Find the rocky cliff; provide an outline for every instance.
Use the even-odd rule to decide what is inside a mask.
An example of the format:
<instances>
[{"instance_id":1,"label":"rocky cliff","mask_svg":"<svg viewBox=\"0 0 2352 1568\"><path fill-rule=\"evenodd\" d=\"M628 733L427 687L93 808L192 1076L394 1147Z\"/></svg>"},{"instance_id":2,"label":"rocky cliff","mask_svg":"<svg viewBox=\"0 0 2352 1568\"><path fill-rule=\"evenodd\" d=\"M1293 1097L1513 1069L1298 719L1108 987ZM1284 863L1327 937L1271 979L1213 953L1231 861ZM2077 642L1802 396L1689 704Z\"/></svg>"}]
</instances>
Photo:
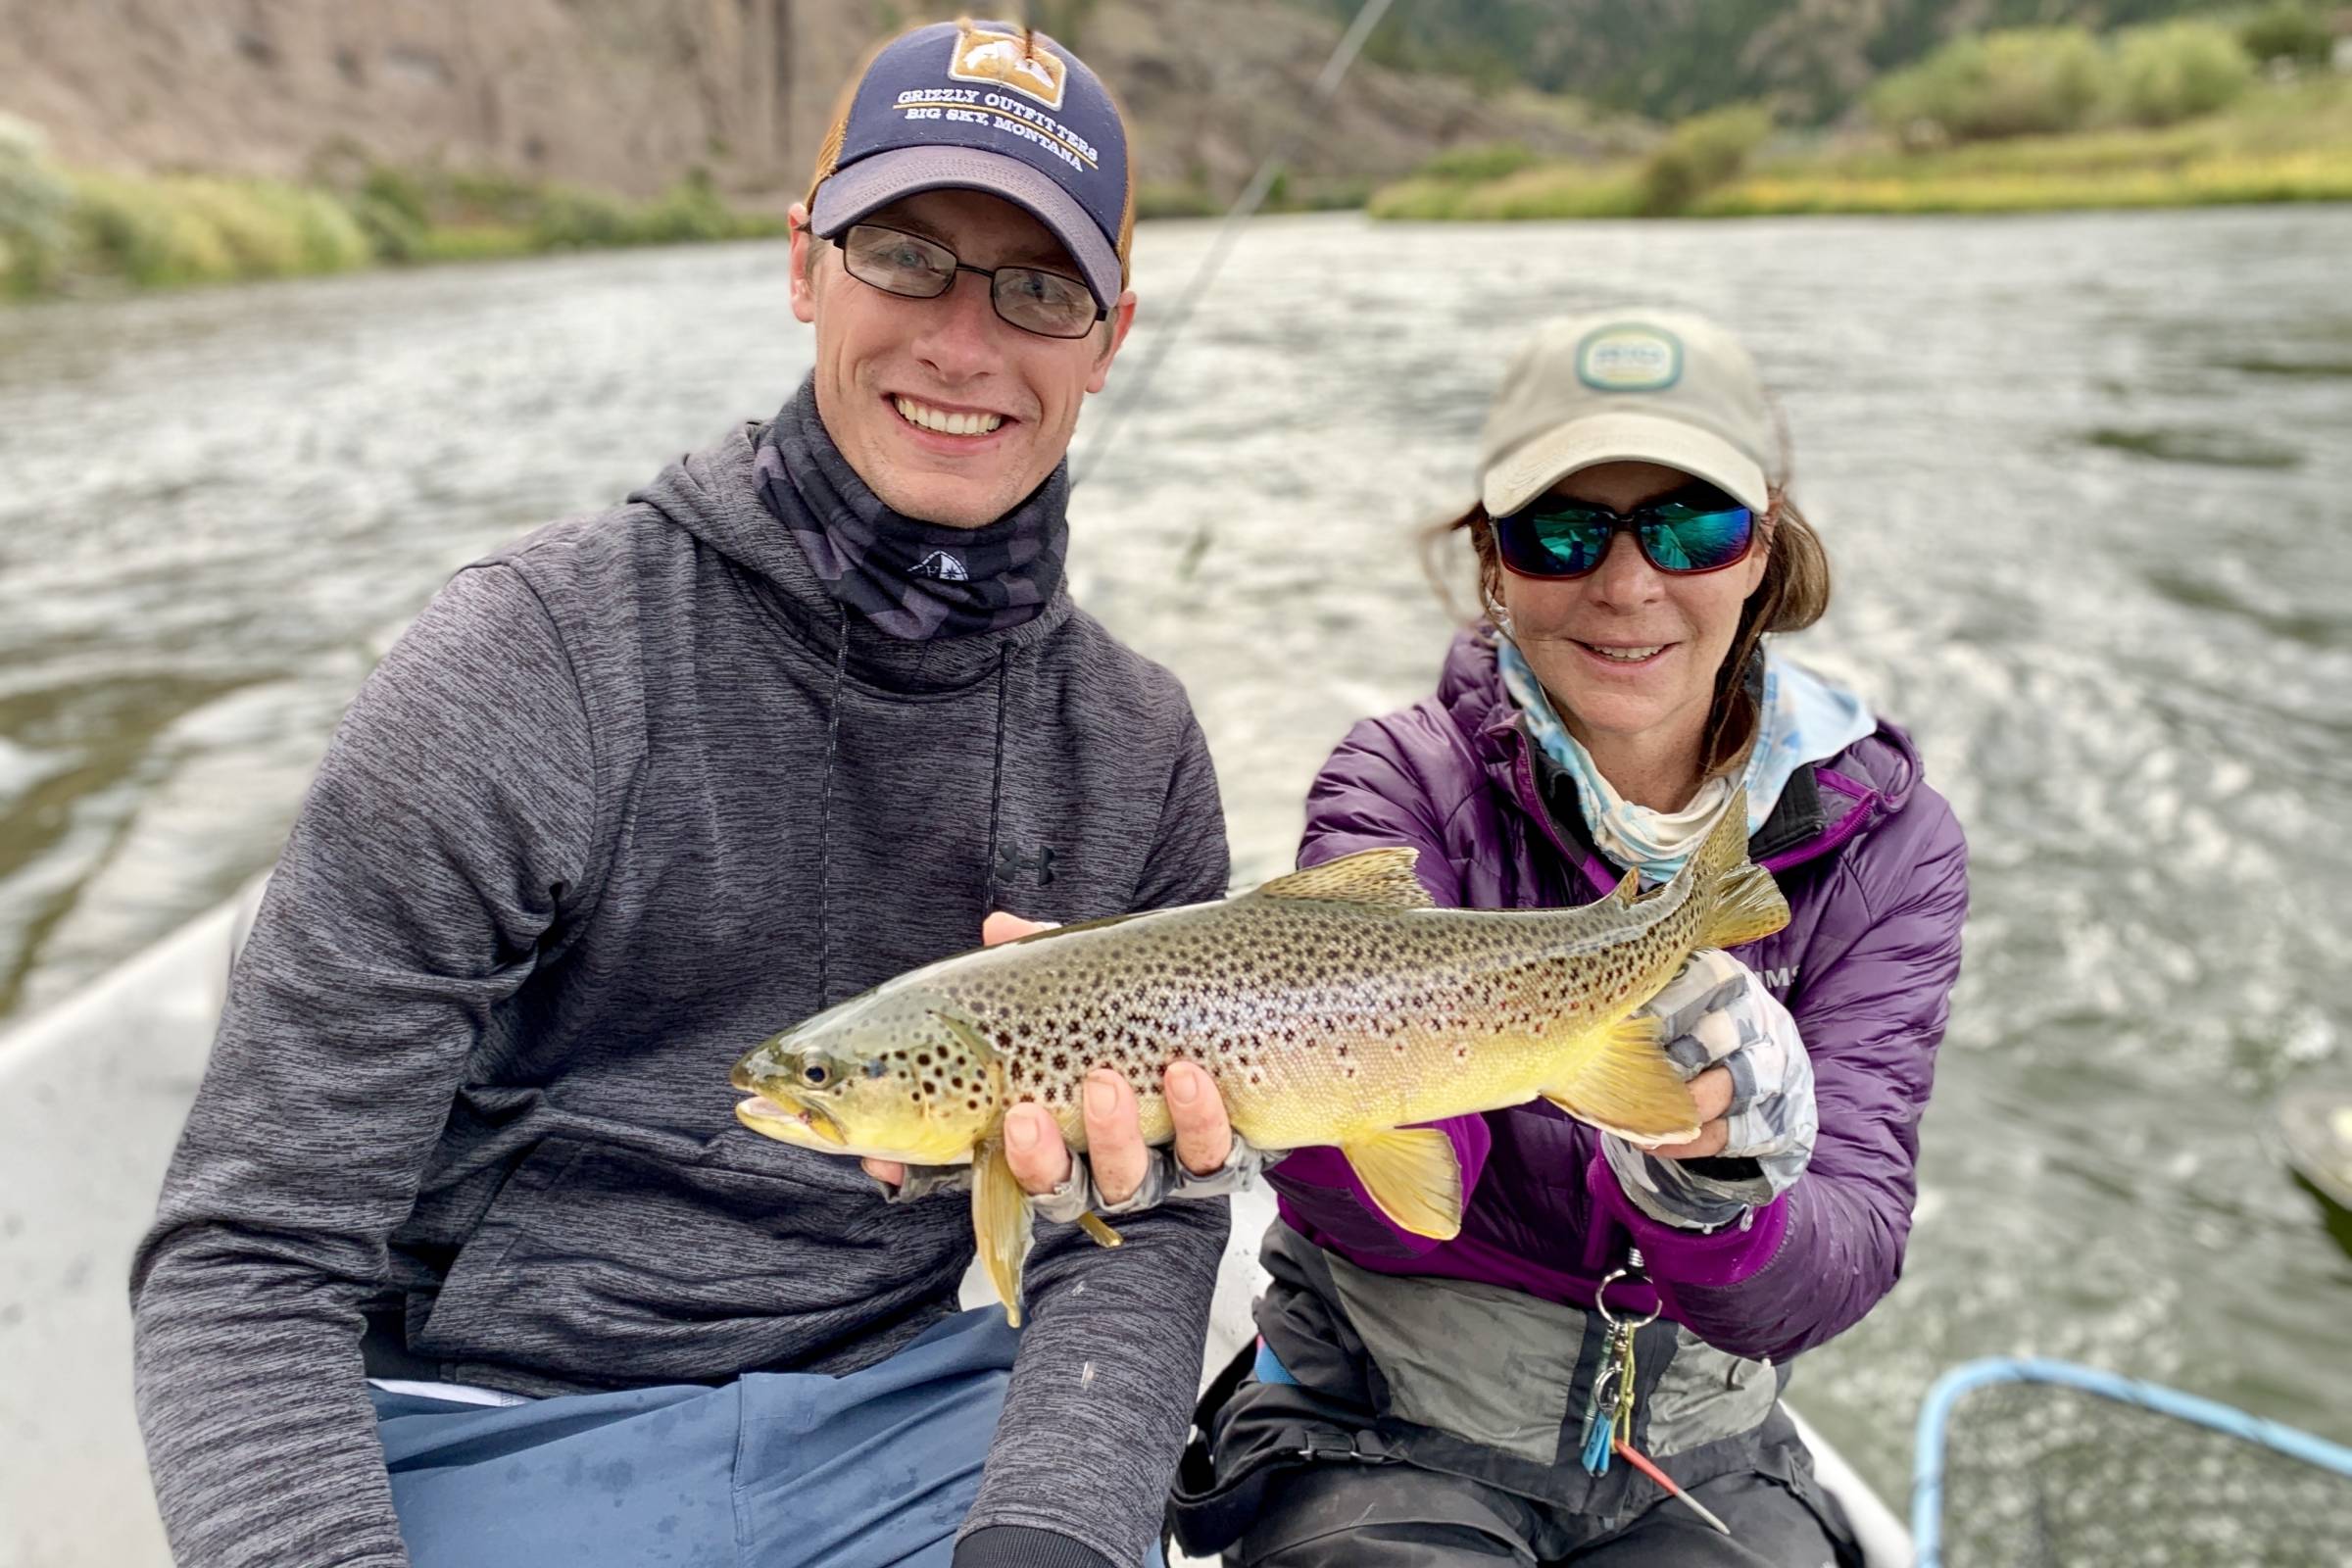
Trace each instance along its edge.
<instances>
[{"instance_id":1,"label":"rocky cliff","mask_svg":"<svg viewBox=\"0 0 2352 1568\"><path fill-rule=\"evenodd\" d=\"M316 175L352 160L487 170L646 195L702 167L734 194L782 202L798 189L847 74L874 39L929 11L872 0L0 0L0 108L45 126L61 160L98 167ZM1526 94L1494 97L1461 80L1360 64L1331 108L1312 112L1307 93L1340 32L1334 20L1277 0L1083 0L1048 8L1130 106L1144 181L1230 195L1271 146L1296 145L1295 167L1308 181L1392 177L1446 144L1517 138L1545 151L1573 152L1595 141L1573 113Z\"/></svg>"}]
</instances>

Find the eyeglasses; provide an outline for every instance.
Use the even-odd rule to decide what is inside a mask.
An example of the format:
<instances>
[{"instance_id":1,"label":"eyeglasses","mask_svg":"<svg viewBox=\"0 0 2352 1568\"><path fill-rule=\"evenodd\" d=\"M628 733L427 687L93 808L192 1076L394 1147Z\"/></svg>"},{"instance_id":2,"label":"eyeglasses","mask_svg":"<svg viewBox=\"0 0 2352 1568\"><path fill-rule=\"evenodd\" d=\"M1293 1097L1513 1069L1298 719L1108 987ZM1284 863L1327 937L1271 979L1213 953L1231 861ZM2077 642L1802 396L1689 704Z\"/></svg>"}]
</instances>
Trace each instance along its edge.
<instances>
[{"instance_id":1,"label":"eyeglasses","mask_svg":"<svg viewBox=\"0 0 2352 1568\"><path fill-rule=\"evenodd\" d=\"M1588 575L1598 569L1618 532L1633 533L1643 558L1660 572L1675 575L1697 575L1730 567L1747 556L1754 539L1754 514L1750 509L1710 486L1698 484L1638 507L1629 515L1585 503L1544 498L1518 512L1490 519L1502 564L1514 573L1531 578L1571 579Z\"/></svg>"},{"instance_id":2,"label":"eyeglasses","mask_svg":"<svg viewBox=\"0 0 2352 1568\"><path fill-rule=\"evenodd\" d=\"M987 270L962 263L950 249L923 237L876 224L858 222L834 237L851 276L893 295L920 299L938 298L953 286L958 272L972 272L990 281L992 306L1000 318L1020 329L1053 339L1082 338L1108 314L1081 281L1044 269L1022 266Z\"/></svg>"}]
</instances>

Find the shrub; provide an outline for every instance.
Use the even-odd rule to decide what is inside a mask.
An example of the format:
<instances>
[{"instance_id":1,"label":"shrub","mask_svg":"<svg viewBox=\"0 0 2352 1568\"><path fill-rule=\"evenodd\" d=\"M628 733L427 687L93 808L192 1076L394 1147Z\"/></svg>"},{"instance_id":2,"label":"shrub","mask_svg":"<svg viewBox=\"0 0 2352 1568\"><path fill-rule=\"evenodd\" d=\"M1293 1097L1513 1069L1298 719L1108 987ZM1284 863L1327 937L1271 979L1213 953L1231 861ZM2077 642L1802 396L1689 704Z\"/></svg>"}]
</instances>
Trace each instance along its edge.
<instances>
[{"instance_id":1,"label":"shrub","mask_svg":"<svg viewBox=\"0 0 2352 1568\"><path fill-rule=\"evenodd\" d=\"M1728 106L1681 122L1646 162L1642 174L1642 210L1654 216L1683 213L1702 194L1739 174L1749 153L1769 135L1772 127L1770 113L1759 104Z\"/></svg>"},{"instance_id":2,"label":"shrub","mask_svg":"<svg viewBox=\"0 0 2352 1568\"><path fill-rule=\"evenodd\" d=\"M623 202L607 195L570 186L549 186L539 203L531 224L536 244L547 249L612 246L633 242L637 236L633 217Z\"/></svg>"},{"instance_id":3,"label":"shrub","mask_svg":"<svg viewBox=\"0 0 2352 1568\"><path fill-rule=\"evenodd\" d=\"M141 286L163 286L218 280L235 275L235 258L220 233L197 211L161 182L104 175L83 175L76 180L74 218L85 256L96 270L112 272Z\"/></svg>"},{"instance_id":4,"label":"shrub","mask_svg":"<svg viewBox=\"0 0 2352 1568\"><path fill-rule=\"evenodd\" d=\"M39 129L28 122L0 114L0 293L31 293L50 286L62 271L70 238L68 217L73 197L71 185L47 163L45 140Z\"/></svg>"},{"instance_id":5,"label":"shrub","mask_svg":"<svg viewBox=\"0 0 2352 1568\"><path fill-rule=\"evenodd\" d=\"M2325 19L2305 5L2291 0L2276 0L2251 16L2242 24L2236 38L2251 59L2264 63L2283 58L2301 65L2325 66L2330 61L2334 34Z\"/></svg>"},{"instance_id":6,"label":"shrub","mask_svg":"<svg viewBox=\"0 0 2352 1568\"><path fill-rule=\"evenodd\" d=\"M1956 141L2072 130L2085 123L2106 93L2107 62L2096 39L2080 27L2011 29L1954 39L1917 65L1885 77L1868 97L1869 112L1885 126L1909 136L1922 122Z\"/></svg>"},{"instance_id":7,"label":"shrub","mask_svg":"<svg viewBox=\"0 0 2352 1568\"><path fill-rule=\"evenodd\" d=\"M677 243L719 240L737 236L742 226L737 218L720 199L707 171L698 169L657 202L638 213L633 225L638 238L654 243Z\"/></svg>"},{"instance_id":8,"label":"shrub","mask_svg":"<svg viewBox=\"0 0 2352 1568\"><path fill-rule=\"evenodd\" d=\"M1466 145L1443 150L1430 158L1415 171L1413 177L1475 181L1498 178L1515 173L1540 162L1537 155L1523 143L1514 141Z\"/></svg>"},{"instance_id":9,"label":"shrub","mask_svg":"<svg viewBox=\"0 0 2352 1568\"><path fill-rule=\"evenodd\" d=\"M2170 124L2223 108L2240 96L2255 80L2257 66L2232 32L2212 23L2179 21L2126 31L2117 38L2116 92L2122 114L2135 123L2156 126Z\"/></svg>"}]
</instances>

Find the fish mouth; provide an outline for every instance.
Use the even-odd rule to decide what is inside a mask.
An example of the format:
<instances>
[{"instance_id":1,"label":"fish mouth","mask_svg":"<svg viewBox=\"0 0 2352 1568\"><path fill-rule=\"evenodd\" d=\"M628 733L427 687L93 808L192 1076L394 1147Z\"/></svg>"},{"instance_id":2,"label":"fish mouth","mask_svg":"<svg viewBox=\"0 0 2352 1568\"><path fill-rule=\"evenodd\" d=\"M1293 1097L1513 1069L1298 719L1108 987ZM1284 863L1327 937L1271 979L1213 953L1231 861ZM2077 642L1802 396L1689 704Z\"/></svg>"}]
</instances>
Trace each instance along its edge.
<instances>
[{"instance_id":1,"label":"fish mouth","mask_svg":"<svg viewBox=\"0 0 2352 1568\"><path fill-rule=\"evenodd\" d=\"M782 1141L805 1145L813 1140L838 1148L848 1146L846 1134L835 1117L821 1107L810 1105L795 1097L756 1094L735 1105L738 1120L751 1129Z\"/></svg>"}]
</instances>

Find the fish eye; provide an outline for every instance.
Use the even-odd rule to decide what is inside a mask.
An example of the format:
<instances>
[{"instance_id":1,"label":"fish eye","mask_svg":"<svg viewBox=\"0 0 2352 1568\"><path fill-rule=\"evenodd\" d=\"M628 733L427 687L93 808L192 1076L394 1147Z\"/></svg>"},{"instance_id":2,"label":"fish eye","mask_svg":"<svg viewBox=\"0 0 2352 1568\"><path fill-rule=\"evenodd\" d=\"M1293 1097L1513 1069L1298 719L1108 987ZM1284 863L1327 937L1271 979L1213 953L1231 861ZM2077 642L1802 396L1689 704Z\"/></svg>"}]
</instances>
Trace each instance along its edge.
<instances>
[{"instance_id":1,"label":"fish eye","mask_svg":"<svg viewBox=\"0 0 2352 1568\"><path fill-rule=\"evenodd\" d=\"M830 1075L825 1065L817 1062L810 1062L804 1067L803 1074L805 1081L811 1086L821 1086L827 1082Z\"/></svg>"}]
</instances>

